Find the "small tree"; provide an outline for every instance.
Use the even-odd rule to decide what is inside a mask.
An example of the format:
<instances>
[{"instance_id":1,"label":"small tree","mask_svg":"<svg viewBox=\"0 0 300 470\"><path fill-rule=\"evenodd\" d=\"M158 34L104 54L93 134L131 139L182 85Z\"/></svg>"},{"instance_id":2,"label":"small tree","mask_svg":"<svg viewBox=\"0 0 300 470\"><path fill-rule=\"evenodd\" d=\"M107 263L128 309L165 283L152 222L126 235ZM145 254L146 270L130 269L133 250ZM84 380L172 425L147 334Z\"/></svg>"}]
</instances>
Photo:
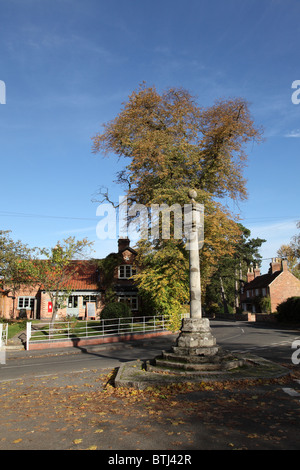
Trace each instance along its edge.
<instances>
[{"instance_id":1,"label":"small tree","mask_svg":"<svg viewBox=\"0 0 300 470\"><path fill-rule=\"evenodd\" d=\"M93 243L85 239L76 241L74 237L70 237L62 242L58 242L54 248L48 249L44 248L39 250L39 255L44 259L38 259L22 260L19 267L24 282L37 285L48 294L53 306L53 311L51 320L51 324L54 323L58 310L65 307L66 301L71 292L68 285L71 278L76 276L76 271L73 265L72 261L81 258L87 254L87 250L90 250Z\"/></svg>"},{"instance_id":2,"label":"small tree","mask_svg":"<svg viewBox=\"0 0 300 470\"><path fill-rule=\"evenodd\" d=\"M22 283L24 283L24 277L22 272L20 269L20 262L31 259L35 249L31 249L20 241L15 242L10 236L10 231L0 231L0 282L4 289L6 289L12 292L14 298Z\"/></svg>"},{"instance_id":3,"label":"small tree","mask_svg":"<svg viewBox=\"0 0 300 470\"><path fill-rule=\"evenodd\" d=\"M300 234L296 234L298 235L293 236L289 244L285 245L281 245L277 253L281 258L286 258L288 262L288 266L290 271L300 280ZM300 229L300 221L297 222L297 228Z\"/></svg>"}]
</instances>

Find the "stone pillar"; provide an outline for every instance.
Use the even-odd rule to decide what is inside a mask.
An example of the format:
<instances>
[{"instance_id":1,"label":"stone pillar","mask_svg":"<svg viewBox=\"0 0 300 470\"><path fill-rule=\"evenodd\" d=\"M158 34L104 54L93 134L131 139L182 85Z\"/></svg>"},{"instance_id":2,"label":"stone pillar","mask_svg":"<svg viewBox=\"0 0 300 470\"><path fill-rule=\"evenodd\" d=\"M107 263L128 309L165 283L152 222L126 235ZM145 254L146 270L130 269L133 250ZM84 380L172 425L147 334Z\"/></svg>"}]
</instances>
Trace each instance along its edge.
<instances>
[{"instance_id":1,"label":"stone pillar","mask_svg":"<svg viewBox=\"0 0 300 470\"><path fill-rule=\"evenodd\" d=\"M190 233L189 250L189 269L190 291L190 314L191 318L202 318L201 291L200 268L199 255L198 232L196 221L196 204L194 199L197 195L196 191L190 189L189 194L190 199L191 197L192 207L192 221Z\"/></svg>"},{"instance_id":2,"label":"stone pillar","mask_svg":"<svg viewBox=\"0 0 300 470\"><path fill-rule=\"evenodd\" d=\"M178 355L191 356L201 355L208 356L215 355L218 351L215 338L212 335L208 318L202 318L201 291L200 264L199 258L198 229L196 221L196 206L195 199L197 195L196 191L190 189L189 193L192 203L192 222L190 232L190 241L189 246L190 250L189 257L190 283L190 318L183 319L182 323L181 332L177 340L176 345L173 349L174 353Z\"/></svg>"}]
</instances>

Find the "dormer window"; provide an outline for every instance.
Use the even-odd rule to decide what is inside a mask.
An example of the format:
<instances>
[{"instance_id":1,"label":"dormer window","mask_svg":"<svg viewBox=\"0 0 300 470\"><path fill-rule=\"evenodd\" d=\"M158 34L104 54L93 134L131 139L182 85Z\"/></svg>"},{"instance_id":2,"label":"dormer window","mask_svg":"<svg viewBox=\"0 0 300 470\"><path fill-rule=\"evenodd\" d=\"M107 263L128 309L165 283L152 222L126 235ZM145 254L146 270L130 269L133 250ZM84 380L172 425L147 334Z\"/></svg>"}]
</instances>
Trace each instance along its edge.
<instances>
[{"instance_id":1,"label":"dormer window","mask_svg":"<svg viewBox=\"0 0 300 470\"><path fill-rule=\"evenodd\" d=\"M118 275L119 279L128 279L132 276L136 274L136 269L134 266L130 265L120 265L118 269Z\"/></svg>"}]
</instances>

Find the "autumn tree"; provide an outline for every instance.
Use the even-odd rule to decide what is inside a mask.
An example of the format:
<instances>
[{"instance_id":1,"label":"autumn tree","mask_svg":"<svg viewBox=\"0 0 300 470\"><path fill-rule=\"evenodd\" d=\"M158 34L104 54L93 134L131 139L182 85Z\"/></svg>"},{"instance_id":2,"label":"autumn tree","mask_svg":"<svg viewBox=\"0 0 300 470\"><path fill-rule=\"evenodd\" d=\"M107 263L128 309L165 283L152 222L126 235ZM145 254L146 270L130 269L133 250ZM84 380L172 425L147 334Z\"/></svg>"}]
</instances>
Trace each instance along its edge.
<instances>
[{"instance_id":1,"label":"autumn tree","mask_svg":"<svg viewBox=\"0 0 300 470\"><path fill-rule=\"evenodd\" d=\"M296 277L300 279L300 234L295 234L292 238L289 244L285 244L281 245L281 246L277 252L278 256L282 258L286 258L288 262L289 269ZM297 224L297 228L300 229L300 220Z\"/></svg>"},{"instance_id":2,"label":"autumn tree","mask_svg":"<svg viewBox=\"0 0 300 470\"><path fill-rule=\"evenodd\" d=\"M93 152L114 153L118 156L129 160L129 164L118 173L118 182L127 184L127 197L135 202L147 205L153 202L171 204L175 202L183 203L187 201L187 190L192 187L198 191L201 202L205 203L208 197L214 196L220 198L228 196L234 199L246 197L246 183L242 173L246 160L244 147L250 140L261 140L261 130L256 128L250 116L247 102L240 98L217 101L213 106L206 108L199 107L194 98L184 89L170 89L160 95L153 86L147 89L144 84L131 95L118 116L110 122L104 125L104 132L97 134L93 139Z\"/></svg>"},{"instance_id":3,"label":"autumn tree","mask_svg":"<svg viewBox=\"0 0 300 470\"><path fill-rule=\"evenodd\" d=\"M132 93L119 114L111 121L104 125L104 130L93 137L93 151L109 155L113 153L129 163L117 173L117 181L125 188L128 205L141 204L149 207L153 204L166 204L170 206L175 203L182 205L189 203L188 192L192 187L198 194L197 202L205 205L205 243L201 253L202 275L205 281L209 278L218 259L225 253L233 253L234 240L240 232L233 215L219 202L226 197L235 200L246 199L247 193L243 170L246 163L245 147L251 141L261 141L262 129L256 128L250 114L247 102L241 98L216 101L213 105L205 108L198 105L195 98L186 90L179 88L171 88L159 94L155 87L147 87L144 82L138 89ZM174 239L173 249L179 254L182 242ZM161 240L159 248L156 241L155 250L165 248L165 241ZM104 189L99 192L109 201L108 192Z\"/></svg>"},{"instance_id":4,"label":"autumn tree","mask_svg":"<svg viewBox=\"0 0 300 470\"><path fill-rule=\"evenodd\" d=\"M137 274L134 276L139 288L139 294L143 299L143 303L149 311L149 305L152 309L152 314L159 315L166 315L170 320L170 329L175 331L179 329L181 320L182 306L189 303L189 291L188 258L182 242L175 245L174 240L165 240L163 246L163 250L161 244L158 240L153 243L146 241L141 241L139 245L139 251L137 259L141 267Z\"/></svg>"},{"instance_id":5,"label":"autumn tree","mask_svg":"<svg viewBox=\"0 0 300 470\"><path fill-rule=\"evenodd\" d=\"M76 277L77 273L73 261L87 256L91 249L93 242L89 242L85 237L83 240L77 240L73 237L69 237L61 242L58 242L54 248L44 248L40 249L35 253L35 257L28 260L22 260L19 266L19 271L25 283L38 286L47 293L52 303L53 309L52 313L51 324L55 321L58 309L65 307L66 301L71 292L68 284L71 278Z\"/></svg>"},{"instance_id":6,"label":"autumn tree","mask_svg":"<svg viewBox=\"0 0 300 470\"><path fill-rule=\"evenodd\" d=\"M266 240L259 238L250 238L251 231L241 224L238 224L241 232L235 243L233 256L225 255L218 260L218 265L211 278L206 291L206 307L212 313L222 310L224 313L237 312L240 307L239 301L241 282L245 280L247 271L249 266L259 266L261 262L262 257L259 252L259 249Z\"/></svg>"},{"instance_id":7,"label":"autumn tree","mask_svg":"<svg viewBox=\"0 0 300 470\"><path fill-rule=\"evenodd\" d=\"M24 280L24 278L20 270L20 260L30 260L35 250L18 240L18 241L13 240L10 235L10 231L4 231L0 230L0 286L11 292L14 300L16 291L19 289Z\"/></svg>"},{"instance_id":8,"label":"autumn tree","mask_svg":"<svg viewBox=\"0 0 300 470\"><path fill-rule=\"evenodd\" d=\"M15 274L17 262L21 259L28 259L34 250L30 248L19 240L15 242L10 236L10 230L4 231L0 230L0 278L3 283L6 284L13 280L13 275Z\"/></svg>"}]
</instances>

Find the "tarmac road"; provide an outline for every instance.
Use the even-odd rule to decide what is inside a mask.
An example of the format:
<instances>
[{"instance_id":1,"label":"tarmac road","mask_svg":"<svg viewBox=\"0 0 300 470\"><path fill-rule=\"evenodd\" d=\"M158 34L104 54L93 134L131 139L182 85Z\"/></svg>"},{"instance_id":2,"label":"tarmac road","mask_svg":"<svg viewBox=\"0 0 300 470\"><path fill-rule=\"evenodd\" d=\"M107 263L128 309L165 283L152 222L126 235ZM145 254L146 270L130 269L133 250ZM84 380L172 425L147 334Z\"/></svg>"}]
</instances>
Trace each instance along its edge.
<instances>
[{"instance_id":1,"label":"tarmac road","mask_svg":"<svg viewBox=\"0 0 300 470\"><path fill-rule=\"evenodd\" d=\"M299 330L249 324L212 321L211 325L219 345L233 350L247 350L291 367L294 376L285 380L253 384L233 384L222 388L208 385L196 388L187 386L186 390L170 390L160 393L117 390L107 385L108 373L124 361L151 358L168 348L176 336L172 336L110 347L100 347L87 350L49 351L43 354L39 351L8 352L6 364L0 365L0 450L77 450L88 449L107 450L100 459L116 458L116 452L127 451L132 456L142 456L141 467L152 463L139 450L168 455L177 452L192 456L196 450L257 450L300 450L299 424L300 412L300 376L299 365L291 363L292 345L293 341L300 338ZM138 461L131 461L132 465L137 466Z\"/></svg>"},{"instance_id":2,"label":"tarmac road","mask_svg":"<svg viewBox=\"0 0 300 470\"><path fill-rule=\"evenodd\" d=\"M300 328L284 327L277 324L263 324L247 322L229 322L211 321L211 325L218 344L226 349L237 352L250 352L258 355L272 361L289 364L294 350L292 346L294 342L300 339Z\"/></svg>"},{"instance_id":3,"label":"tarmac road","mask_svg":"<svg viewBox=\"0 0 300 470\"><path fill-rule=\"evenodd\" d=\"M117 343L110 345L106 345L92 346L88 348L77 348L51 349L40 351L7 351L6 356L6 364L0 365L0 381L15 380L35 377L39 377L54 374L75 372L88 369L109 370L119 366L124 362L136 360L138 358L142 360L149 359L159 354L163 348L169 348L177 335L171 335L163 338L155 338L139 342Z\"/></svg>"},{"instance_id":4,"label":"tarmac road","mask_svg":"<svg viewBox=\"0 0 300 470\"><path fill-rule=\"evenodd\" d=\"M135 341L124 343L115 343L110 345L92 346L88 348L70 348L39 351L6 351L6 364L0 364L0 381L31 377L96 368L101 370L112 369L127 361L150 359L160 354L163 349L169 349L176 339L177 335L171 335L139 341ZM293 351L292 346L293 342L300 339L300 331L292 328L285 329L272 326L241 322L211 321L211 328L219 346L237 352L250 352L276 362L290 364Z\"/></svg>"}]
</instances>

